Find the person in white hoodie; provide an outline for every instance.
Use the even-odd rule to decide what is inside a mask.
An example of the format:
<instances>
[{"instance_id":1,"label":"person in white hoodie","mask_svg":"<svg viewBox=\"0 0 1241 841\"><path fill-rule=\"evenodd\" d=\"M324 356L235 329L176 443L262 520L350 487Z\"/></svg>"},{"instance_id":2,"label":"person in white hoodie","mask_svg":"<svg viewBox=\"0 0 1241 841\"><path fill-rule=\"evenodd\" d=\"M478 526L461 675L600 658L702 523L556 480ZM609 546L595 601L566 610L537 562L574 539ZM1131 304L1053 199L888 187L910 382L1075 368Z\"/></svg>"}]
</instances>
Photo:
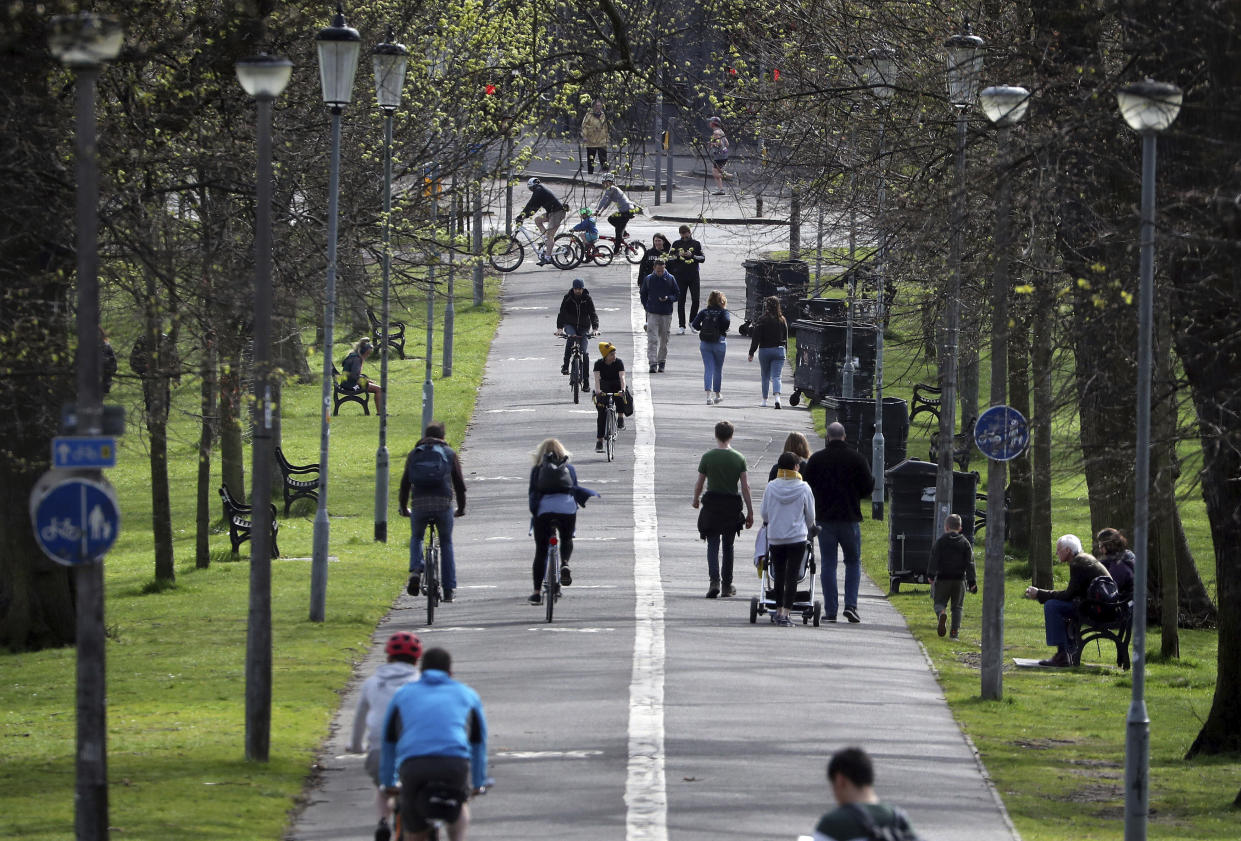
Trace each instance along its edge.
<instances>
[{"instance_id":1,"label":"person in white hoodie","mask_svg":"<svg viewBox=\"0 0 1241 841\"><path fill-rule=\"evenodd\" d=\"M402 631L392 635L384 646L388 661L379 667L363 684L354 718L349 752L363 753L362 736L366 734L366 756L364 767L376 786L376 803L378 822L374 835L375 841L389 841L391 834L389 823L392 810L391 801L379 784L379 769L383 730L390 702L396 691L407 683L418 679L417 663L422 651L421 641L415 634Z\"/></svg>"},{"instance_id":2,"label":"person in white hoodie","mask_svg":"<svg viewBox=\"0 0 1241 841\"><path fill-rule=\"evenodd\" d=\"M786 452L781 455L777 463L777 476L765 488L760 510L762 520L767 531L768 559L771 567L777 606L772 621L780 626L793 626L789 611L795 599L799 571L808 539L815 529L815 507L812 489L801 479L799 471L801 459L796 453Z\"/></svg>"}]
</instances>

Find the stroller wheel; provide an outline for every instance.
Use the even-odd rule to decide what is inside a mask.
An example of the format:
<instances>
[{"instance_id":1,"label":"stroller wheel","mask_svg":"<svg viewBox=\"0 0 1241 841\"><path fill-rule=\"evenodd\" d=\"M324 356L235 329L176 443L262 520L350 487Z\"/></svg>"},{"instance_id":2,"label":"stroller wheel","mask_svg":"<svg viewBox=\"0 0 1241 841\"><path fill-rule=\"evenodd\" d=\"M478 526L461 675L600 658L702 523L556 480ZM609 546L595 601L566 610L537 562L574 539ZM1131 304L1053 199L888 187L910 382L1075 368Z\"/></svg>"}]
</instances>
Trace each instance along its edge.
<instances>
[{"instance_id":1,"label":"stroller wheel","mask_svg":"<svg viewBox=\"0 0 1241 841\"><path fill-rule=\"evenodd\" d=\"M752 597L750 604L749 620L751 624L756 624L758 615L758 597Z\"/></svg>"},{"instance_id":2,"label":"stroller wheel","mask_svg":"<svg viewBox=\"0 0 1241 841\"><path fill-rule=\"evenodd\" d=\"M816 600L813 605L812 622L814 627L819 627L821 622L822 609L822 605L821 601Z\"/></svg>"}]
</instances>

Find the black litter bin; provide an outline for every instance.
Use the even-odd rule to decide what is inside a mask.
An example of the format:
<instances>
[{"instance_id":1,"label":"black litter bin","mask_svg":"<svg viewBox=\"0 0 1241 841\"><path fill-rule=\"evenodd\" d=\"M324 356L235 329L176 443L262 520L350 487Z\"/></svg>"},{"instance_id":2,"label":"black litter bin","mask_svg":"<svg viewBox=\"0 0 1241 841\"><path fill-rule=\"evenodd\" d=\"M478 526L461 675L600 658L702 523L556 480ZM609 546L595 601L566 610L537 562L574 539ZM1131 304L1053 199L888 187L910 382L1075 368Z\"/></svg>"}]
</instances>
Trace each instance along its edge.
<instances>
[{"instance_id":1,"label":"black litter bin","mask_svg":"<svg viewBox=\"0 0 1241 841\"><path fill-rule=\"evenodd\" d=\"M901 582L928 583L927 573L932 545L936 538L934 506L937 464L915 460L907 460L885 471L885 488L889 501L889 550L888 563L891 593L898 592ZM954 471L952 512L961 515L964 535L973 540L978 474Z\"/></svg>"},{"instance_id":2,"label":"black litter bin","mask_svg":"<svg viewBox=\"0 0 1241 841\"><path fill-rule=\"evenodd\" d=\"M797 321L792 325L797 335L794 375L794 390L789 402L794 406L799 404L803 393L813 402L841 394L841 370L844 364L847 335L847 323L841 322ZM858 365L854 375L854 395L863 397L872 393L876 349L874 325L855 321L853 333L853 353Z\"/></svg>"},{"instance_id":3,"label":"black litter bin","mask_svg":"<svg viewBox=\"0 0 1241 841\"><path fill-rule=\"evenodd\" d=\"M875 399L830 397L823 398L826 423L839 422L845 426L847 443L859 451L872 466ZM883 403L884 468L889 470L906 459L909 426L908 405L904 399L884 396Z\"/></svg>"},{"instance_id":4,"label":"black litter bin","mask_svg":"<svg viewBox=\"0 0 1241 841\"><path fill-rule=\"evenodd\" d=\"M763 299L774 295L780 299L782 311L787 314L795 312L799 300L806 297L809 284L809 265L803 260L789 260L783 261L753 259L744 261L746 288L746 320L755 321L761 315Z\"/></svg>"},{"instance_id":5,"label":"black litter bin","mask_svg":"<svg viewBox=\"0 0 1241 841\"><path fill-rule=\"evenodd\" d=\"M785 313L786 319L790 321L798 320L817 321L845 321L847 314L847 302L840 298L804 298L798 301L796 309L793 313Z\"/></svg>"}]
</instances>

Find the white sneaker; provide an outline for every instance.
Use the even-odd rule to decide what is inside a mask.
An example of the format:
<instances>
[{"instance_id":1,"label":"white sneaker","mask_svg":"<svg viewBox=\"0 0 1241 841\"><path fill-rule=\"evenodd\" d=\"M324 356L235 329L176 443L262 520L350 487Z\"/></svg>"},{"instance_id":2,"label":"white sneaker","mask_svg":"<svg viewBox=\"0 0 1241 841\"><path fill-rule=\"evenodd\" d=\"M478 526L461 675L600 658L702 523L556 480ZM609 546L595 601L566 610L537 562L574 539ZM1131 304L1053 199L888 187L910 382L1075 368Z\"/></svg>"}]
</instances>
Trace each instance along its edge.
<instances>
[{"instance_id":1,"label":"white sneaker","mask_svg":"<svg viewBox=\"0 0 1241 841\"><path fill-rule=\"evenodd\" d=\"M713 405L715 401L714 401L710 392L707 392L706 397L706 405Z\"/></svg>"},{"instance_id":2,"label":"white sneaker","mask_svg":"<svg viewBox=\"0 0 1241 841\"><path fill-rule=\"evenodd\" d=\"M685 335L686 333L686 328L682 327L678 329L678 335Z\"/></svg>"},{"instance_id":3,"label":"white sneaker","mask_svg":"<svg viewBox=\"0 0 1241 841\"><path fill-rule=\"evenodd\" d=\"M718 404L722 402L722 395L718 392L716 392L714 398L713 403Z\"/></svg>"},{"instance_id":4,"label":"white sneaker","mask_svg":"<svg viewBox=\"0 0 1241 841\"><path fill-rule=\"evenodd\" d=\"M781 409L781 404L779 398L777 397L774 401L774 408L778 410L779 409Z\"/></svg>"},{"instance_id":5,"label":"white sneaker","mask_svg":"<svg viewBox=\"0 0 1241 841\"><path fill-rule=\"evenodd\" d=\"M768 401L765 397L761 402L761 407L767 407L768 405Z\"/></svg>"}]
</instances>

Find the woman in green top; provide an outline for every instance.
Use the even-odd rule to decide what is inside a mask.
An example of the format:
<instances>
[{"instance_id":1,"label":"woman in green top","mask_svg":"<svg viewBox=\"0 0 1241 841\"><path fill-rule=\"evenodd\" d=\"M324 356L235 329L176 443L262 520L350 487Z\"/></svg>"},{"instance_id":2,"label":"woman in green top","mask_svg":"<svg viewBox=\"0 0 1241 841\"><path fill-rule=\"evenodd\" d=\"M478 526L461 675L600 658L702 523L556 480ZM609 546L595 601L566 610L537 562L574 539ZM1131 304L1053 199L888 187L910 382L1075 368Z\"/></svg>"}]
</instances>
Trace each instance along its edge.
<instances>
[{"instance_id":1,"label":"woman in green top","mask_svg":"<svg viewBox=\"0 0 1241 841\"><path fill-rule=\"evenodd\" d=\"M701 508L698 520L699 536L707 541L707 555L710 583L706 597L731 596L736 592L732 584L734 552L733 543L743 524L746 529L753 527L754 518L745 457L729 445L734 433L734 426L726 420L715 425L716 447L704 454L700 460L692 504L695 509ZM722 570L720 562L721 543L723 547ZM741 515L743 501L746 516Z\"/></svg>"}]
</instances>

